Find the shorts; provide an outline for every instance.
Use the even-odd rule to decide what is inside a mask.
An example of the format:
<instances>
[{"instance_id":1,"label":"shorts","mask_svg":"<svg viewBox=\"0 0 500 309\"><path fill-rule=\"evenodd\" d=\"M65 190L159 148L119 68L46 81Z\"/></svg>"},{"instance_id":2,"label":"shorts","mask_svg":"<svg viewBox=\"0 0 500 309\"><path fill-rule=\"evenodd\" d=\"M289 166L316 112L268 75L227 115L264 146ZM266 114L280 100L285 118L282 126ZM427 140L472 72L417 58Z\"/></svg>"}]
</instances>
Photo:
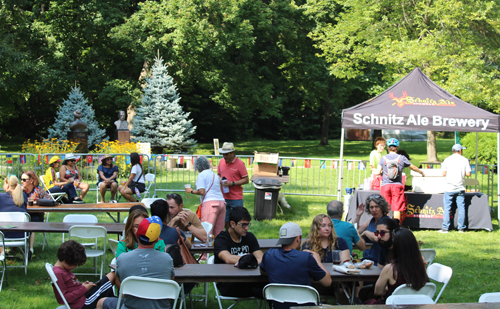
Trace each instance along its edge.
<instances>
[{"instance_id":1,"label":"shorts","mask_svg":"<svg viewBox=\"0 0 500 309\"><path fill-rule=\"evenodd\" d=\"M225 203L226 201L226 207L225 222L229 222L229 216L232 209L236 207L243 207L243 200L227 200L226 198Z\"/></svg>"},{"instance_id":2,"label":"shorts","mask_svg":"<svg viewBox=\"0 0 500 309\"><path fill-rule=\"evenodd\" d=\"M141 193L145 191L145 183L135 182L130 182L130 185L129 183L128 188L130 188L133 194L134 192L135 194L135 189L136 187L139 191Z\"/></svg>"},{"instance_id":3,"label":"shorts","mask_svg":"<svg viewBox=\"0 0 500 309\"><path fill-rule=\"evenodd\" d=\"M404 188L403 184L387 184L382 186L380 190L380 194L384 197L390 206L392 211L405 211L406 205L405 201Z\"/></svg>"},{"instance_id":4,"label":"shorts","mask_svg":"<svg viewBox=\"0 0 500 309\"><path fill-rule=\"evenodd\" d=\"M101 181L97 183L97 188L100 188L100 184L104 181ZM116 180L113 179L113 182L117 183ZM106 187L110 188L112 186L110 185Z\"/></svg>"},{"instance_id":5,"label":"shorts","mask_svg":"<svg viewBox=\"0 0 500 309\"><path fill-rule=\"evenodd\" d=\"M116 297L111 297L106 299L105 299L103 303L103 308L106 309L115 309L117 308L118 298ZM124 299L122 297L120 308L123 306Z\"/></svg>"},{"instance_id":6,"label":"shorts","mask_svg":"<svg viewBox=\"0 0 500 309\"><path fill-rule=\"evenodd\" d=\"M100 280L98 281L96 286L92 287L85 295L86 299L85 303L82 309L88 309L92 308L92 309L96 308L97 302L102 298L106 297L110 297L114 298L115 296L113 290L112 285L107 276L105 276ZM116 302L115 305L116 307Z\"/></svg>"}]
</instances>

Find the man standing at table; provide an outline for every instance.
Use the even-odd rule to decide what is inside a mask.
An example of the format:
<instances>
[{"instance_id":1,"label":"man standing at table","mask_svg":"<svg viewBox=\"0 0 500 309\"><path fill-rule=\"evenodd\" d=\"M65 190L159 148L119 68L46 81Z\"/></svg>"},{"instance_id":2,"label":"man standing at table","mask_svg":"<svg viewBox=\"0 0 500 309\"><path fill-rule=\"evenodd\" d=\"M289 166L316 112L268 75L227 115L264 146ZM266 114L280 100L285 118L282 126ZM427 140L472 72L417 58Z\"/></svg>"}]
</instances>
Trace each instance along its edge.
<instances>
[{"instance_id":1,"label":"man standing at table","mask_svg":"<svg viewBox=\"0 0 500 309\"><path fill-rule=\"evenodd\" d=\"M162 230L162 223L160 218L156 216L143 219L139 225L136 233L136 237L138 241L138 249L121 254L116 261L116 276L122 283L127 277L134 276L162 279L173 279L175 275L173 261L169 254L154 250L155 244L158 240ZM145 299L128 295L124 299L122 307L131 308L171 308L170 303L168 299L154 300ZM113 297L105 300L103 304L103 308L116 309L117 305L118 299Z\"/></svg>"},{"instance_id":2,"label":"man standing at table","mask_svg":"<svg viewBox=\"0 0 500 309\"><path fill-rule=\"evenodd\" d=\"M450 222L450 212L453 201L455 198L458 212L458 228L460 233L464 232L466 227L465 222L465 191L464 180L465 176L469 177L471 174L471 168L467 159L462 156L462 150L466 148L459 144L455 144L452 148L452 155L444 160L441 166L442 175L445 177L445 187L443 201L444 208L442 229L438 231L441 233L448 233Z\"/></svg>"},{"instance_id":3,"label":"man standing at table","mask_svg":"<svg viewBox=\"0 0 500 309\"><path fill-rule=\"evenodd\" d=\"M364 239L359 236L359 234L352 224L348 222L342 221L343 207L343 203L337 200L333 200L328 204L327 208L327 212L332 221L335 231L338 237L342 238L346 241L350 251L351 256L352 252L353 243L355 243L358 249L362 251L366 250L366 244Z\"/></svg>"},{"instance_id":4,"label":"man standing at table","mask_svg":"<svg viewBox=\"0 0 500 309\"><path fill-rule=\"evenodd\" d=\"M183 201L182 196L176 193L171 194L167 194L167 201L169 209L168 226L173 227L179 227L179 229L185 232L191 232L193 236L205 243L207 239L207 233L203 227L199 218L195 213L188 209L183 210Z\"/></svg>"},{"instance_id":5,"label":"man standing at table","mask_svg":"<svg viewBox=\"0 0 500 309\"><path fill-rule=\"evenodd\" d=\"M243 185L249 183L249 179L247 170L243 161L236 157L233 143L225 142L222 148L219 148L219 153L223 154L223 159L219 163L217 172L221 179L225 177L227 181L223 182L221 180L223 194L226 204L226 210L225 227L227 228L229 224L229 215L232 209L236 207L243 207ZM229 193L223 191L229 189Z\"/></svg>"},{"instance_id":6,"label":"man standing at table","mask_svg":"<svg viewBox=\"0 0 500 309\"><path fill-rule=\"evenodd\" d=\"M331 285L332 281L331 277L327 269L323 265L319 256L316 252L308 251L299 251L302 240L302 231L299 225L289 221L280 228L278 245L282 244L282 248L272 248L265 253L260 264L260 272L268 275L270 283L294 284L311 286L311 282L310 278L321 283L322 285L327 287ZM295 303L282 303L274 302L273 308L278 309L290 308ZM312 304L303 304L306 305L314 305Z\"/></svg>"},{"instance_id":7,"label":"man standing at table","mask_svg":"<svg viewBox=\"0 0 500 309\"><path fill-rule=\"evenodd\" d=\"M263 254L256 238L252 233L248 232L251 220L251 216L246 208L242 207L236 207L231 211L229 224L229 228L221 233L215 238L214 247L214 264L235 264L239 262L241 257L246 255L251 254L257 259L257 266L260 262ZM262 290L266 283L251 283L245 282L231 283L225 282L216 284L222 296L243 297L255 297L262 298Z\"/></svg>"}]
</instances>

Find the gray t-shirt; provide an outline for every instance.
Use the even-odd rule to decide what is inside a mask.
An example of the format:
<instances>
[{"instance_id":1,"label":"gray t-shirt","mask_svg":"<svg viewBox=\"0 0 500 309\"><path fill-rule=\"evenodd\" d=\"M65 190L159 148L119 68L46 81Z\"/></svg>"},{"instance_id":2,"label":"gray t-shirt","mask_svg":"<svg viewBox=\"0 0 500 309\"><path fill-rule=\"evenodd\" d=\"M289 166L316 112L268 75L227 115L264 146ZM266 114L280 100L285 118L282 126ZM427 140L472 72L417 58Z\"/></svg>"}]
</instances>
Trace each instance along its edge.
<instances>
[{"instance_id":1,"label":"gray t-shirt","mask_svg":"<svg viewBox=\"0 0 500 309\"><path fill-rule=\"evenodd\" d=\"M153 249L135 249L135 250L121 254L118 258L116 264L116 275L122 283L127 277L134 276L163 279L172 279L175 275L172 259L169 254L163 252L159 252ZM143 299L131 296L125 296L125 300L122 309L127 308L169 309L172 308L168 299L161 300L151 300Z\"/></svg>"},{"instance_id":2,"label":"gray t-shirt","mask_svg":"<svg viewBox=\"0 0 500 309\"><path fill-rule=\"evenodd\" d=\"M383 169L383 178L381 186L388 184L397 184L402 185L402 172L404 168L410 166L411 162L404 156L400 155L396 154L389 154L380 158L379 164ZM395 159L398 157L399 155L400 159L398 165L399 174L397 178L393 180L389 179L387 176L387 166L385 160L386 158L390 160Z\"/></svg>"}]
</instances>

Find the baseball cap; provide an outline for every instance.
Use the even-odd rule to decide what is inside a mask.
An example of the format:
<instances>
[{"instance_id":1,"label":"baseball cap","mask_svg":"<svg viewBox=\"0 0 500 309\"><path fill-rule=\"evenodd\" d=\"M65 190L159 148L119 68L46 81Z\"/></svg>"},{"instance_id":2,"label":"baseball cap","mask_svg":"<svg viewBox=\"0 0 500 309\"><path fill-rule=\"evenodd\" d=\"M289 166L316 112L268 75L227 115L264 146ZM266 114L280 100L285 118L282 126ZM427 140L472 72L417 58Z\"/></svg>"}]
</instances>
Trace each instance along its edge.
<instances>
[{"instance_id":1,"label":"baseball cap","mask_svg":"<svg viewBox=\"0 0 500 309\"><path fill-rule=\"evenodd\" d=\"M456 151L460 151L461 150L466 149L466 147L463 147L463 146L459 144L455 144L452 148L452 150Z\"/></svg>"},{"instance_id":2,"label":"baseball cap","mask_svg":"<svg viewBox=\"0 0 500 309\"><path fill-rule=\"evenodd\" d=\"M279 237L277 244L285 245L289 245L290 244L294 241L297 236L301 236L302 234L302 230L299 225L293 222L287 222L280 228Z\"/></svg>"},{"instance_id":3,"label":"baseball cap","mask_svg":"<svg viewBox=\"0 0 500 309\"><path fill-rule=\"evenodd\" d=\"M49 165L54 163L57 162L61 162L61 160L59 156L53 156L49 161Z\"/></svg>"},{"instance_id":4,"label":"baseball cap","mask_svg":"<svg viewBox=\"0 0 500 309\"><path fill-rule=\"evenodd\" d=\"M387 140L387 146L394 146L398 147L399 146L399 142L398 140L394 138L389 138L391 139Z\"/></svg>"},{"instance_id":5,"label":"baseball cap","mask_svg":"<svg viewBox=\"0 0 500 309\"><path fill-rule=\"evenodd\" d=\"M157 216L151 216L153 217L143 219L143 220L139 225L136 235L142 240L146 242L152 242L156 241L159 237L162 230L162 223L161 219Z\"/></svg>"}]
</instances>

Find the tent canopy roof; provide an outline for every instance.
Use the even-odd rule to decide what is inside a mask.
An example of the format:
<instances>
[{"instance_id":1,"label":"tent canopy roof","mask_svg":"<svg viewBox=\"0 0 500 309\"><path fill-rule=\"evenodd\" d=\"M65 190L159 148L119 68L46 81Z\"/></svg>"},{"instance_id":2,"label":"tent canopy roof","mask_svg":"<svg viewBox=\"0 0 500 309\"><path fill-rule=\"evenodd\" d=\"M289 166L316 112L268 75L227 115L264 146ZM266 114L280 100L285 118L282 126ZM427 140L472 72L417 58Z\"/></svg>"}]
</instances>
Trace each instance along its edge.
<instances>
[{"instance_id":1,"label":"tent canopy roof","mask_svg":"<svg viewBox=\"0 0 500 309\"><path fill-rule=\"evenodd\" d=\"M343 109L342 128L375 129L423 130L430 131L490 132L499 132L499 115L491 113L468 103L442 89L424 74L419 68L415 68L413 71L378 96L348 109Z\"/></svg>"}]
</instances>

